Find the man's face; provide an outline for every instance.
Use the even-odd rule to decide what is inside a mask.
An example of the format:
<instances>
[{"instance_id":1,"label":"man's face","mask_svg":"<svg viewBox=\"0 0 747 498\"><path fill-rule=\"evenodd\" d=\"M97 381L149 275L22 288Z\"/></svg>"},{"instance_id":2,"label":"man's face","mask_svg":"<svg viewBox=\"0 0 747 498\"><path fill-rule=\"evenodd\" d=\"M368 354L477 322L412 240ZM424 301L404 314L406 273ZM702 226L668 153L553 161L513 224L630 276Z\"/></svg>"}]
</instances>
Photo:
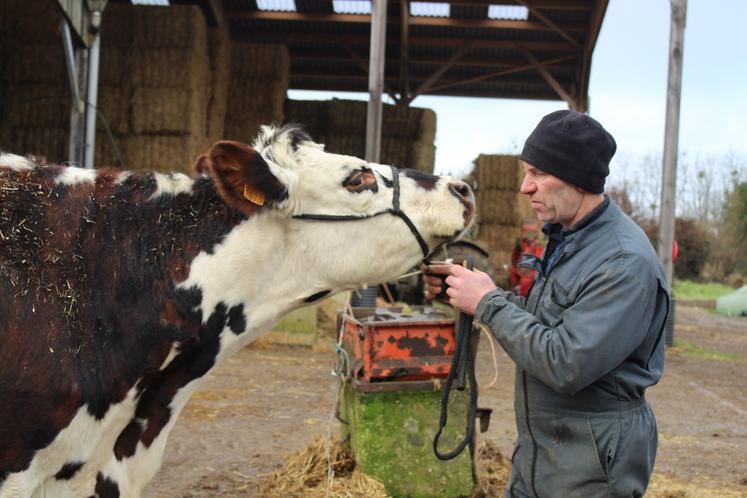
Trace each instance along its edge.
<instances>
[{"instance_id":1,"label":"man's face","mask_svg":"<svg viewBox=\"0 0 747 498\"><path fill-rule=\"evenodd\" d=\"M525 171L525 175L520 188L521 192L529 197L533 208L536 212L539 220L548 223L558 223L567 228L571 227L579 211L583 198L583 194L581 190L559 178L536 168L528 163L521 161L522 166Z\"/></svg>"}]
</instances>

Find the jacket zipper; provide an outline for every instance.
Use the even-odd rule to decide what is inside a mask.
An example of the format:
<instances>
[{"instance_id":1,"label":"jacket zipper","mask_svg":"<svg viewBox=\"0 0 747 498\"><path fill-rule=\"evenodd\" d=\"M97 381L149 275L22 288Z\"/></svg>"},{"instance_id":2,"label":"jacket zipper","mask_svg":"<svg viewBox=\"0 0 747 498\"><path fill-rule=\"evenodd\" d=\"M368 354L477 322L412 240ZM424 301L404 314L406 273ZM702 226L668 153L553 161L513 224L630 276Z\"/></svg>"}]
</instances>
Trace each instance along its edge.
<instances>
[{"instance_id":1,"label":"jacket zipper","mask_svg":"<svg viewBox=\"0 0 747 498\"><path fill-rule=\"evenodd\" d=\"M538 494L536 490L535 483L536 465L538 453L537 447L530 423L526 371L522 369L522 384L524 401L525 419L528 433L532 442L532 461L530 479L531 488L535 498L538 498ZM542 297L547 281L547 276L543 274L540 278L542 279L540 283L538 298L534 306L532 313L536 316L536 312Z\"/></svg>"}]
</instances>

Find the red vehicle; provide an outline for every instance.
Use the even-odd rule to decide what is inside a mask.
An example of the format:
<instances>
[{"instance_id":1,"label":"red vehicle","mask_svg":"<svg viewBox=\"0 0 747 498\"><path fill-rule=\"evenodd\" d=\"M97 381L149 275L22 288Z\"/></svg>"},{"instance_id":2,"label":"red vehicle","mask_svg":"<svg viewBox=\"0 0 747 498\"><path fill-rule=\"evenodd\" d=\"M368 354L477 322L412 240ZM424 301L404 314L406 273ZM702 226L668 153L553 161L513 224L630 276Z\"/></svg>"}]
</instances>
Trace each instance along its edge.
<instances>
[{"instance_id":1,"label":"red vehicle","mask_svg":"<svg viewBox=\"0 0 747 498\"><path fill-rule=\"evenodd\" d=\"M536 271L526 268L522 268L518 266L523 254L531 254L541 258L545 248L544 244L538 240L540 237L540 228L537 222L524 222L522 224L520 237L514 249L509 270L509 288L514 292L522 296L526 296L535 277Z\"/></svg>"}]
</instances>

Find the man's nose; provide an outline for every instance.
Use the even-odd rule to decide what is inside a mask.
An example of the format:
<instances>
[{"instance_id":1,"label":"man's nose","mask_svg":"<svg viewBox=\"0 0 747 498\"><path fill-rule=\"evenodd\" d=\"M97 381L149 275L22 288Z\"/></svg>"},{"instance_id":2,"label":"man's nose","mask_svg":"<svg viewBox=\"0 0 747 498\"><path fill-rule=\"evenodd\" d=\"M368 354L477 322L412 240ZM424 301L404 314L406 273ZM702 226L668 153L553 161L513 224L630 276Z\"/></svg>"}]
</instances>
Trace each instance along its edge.
<instances>
[{"instance_id":1,"label":"man's nose","mask_svg":"<svg viewBox=\"0 0 747 498\"><path fill-rule=\"evenodd\" d=\"M525 175L520 186L520 192L523 194L530 194L536 191L536 185L529 177L529 175Z\"/></svg>"}]
</instances>

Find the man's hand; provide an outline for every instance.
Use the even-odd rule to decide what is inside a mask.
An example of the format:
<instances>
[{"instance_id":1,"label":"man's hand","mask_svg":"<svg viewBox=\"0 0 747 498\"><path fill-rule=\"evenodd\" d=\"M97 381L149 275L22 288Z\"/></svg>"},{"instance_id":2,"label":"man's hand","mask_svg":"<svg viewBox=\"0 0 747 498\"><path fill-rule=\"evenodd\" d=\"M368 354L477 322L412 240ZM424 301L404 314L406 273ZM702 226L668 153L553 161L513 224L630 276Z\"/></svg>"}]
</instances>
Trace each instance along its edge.
<instances>
[{"instance_id":1,"label":"man's hand","mask_svg":"<svg viewBox=\"0 0 747 498\"><path fill-rule=\"evenodd\" d=\"M425 295L426 299L431 300L437 297L442 290L443 282L437 275L447 275L445 282L447 286L446 293L449 299L448 301L454 308L471 315L475 314L477 306L484 295L496 288L490 277L485 273L479 270L471 271L461 265L447 264L425 266L423 270Z\"/></svg>"}]
</instances>

